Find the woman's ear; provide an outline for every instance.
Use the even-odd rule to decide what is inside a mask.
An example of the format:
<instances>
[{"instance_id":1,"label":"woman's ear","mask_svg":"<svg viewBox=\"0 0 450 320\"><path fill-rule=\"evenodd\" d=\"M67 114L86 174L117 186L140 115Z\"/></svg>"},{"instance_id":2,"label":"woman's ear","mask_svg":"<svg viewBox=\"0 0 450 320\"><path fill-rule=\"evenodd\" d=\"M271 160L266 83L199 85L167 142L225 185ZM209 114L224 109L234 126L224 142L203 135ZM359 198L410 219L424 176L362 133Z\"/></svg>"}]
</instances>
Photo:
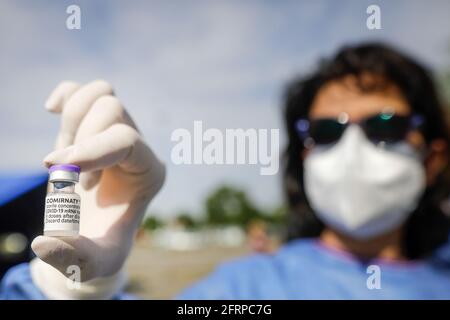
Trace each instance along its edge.
<instances>
[{"instance_id":1,"label":"woman's ear","mask_svg":"<svg viewBox=\"0 0 450 320\"><path fill-rule=\"evenodd\" d=\"M427 185L431 185L435 183L437 176L444 170L448 163L448 146L445 140L441 139L436 139L431 142L428 147L428 154L425 163L426 175Z\"/></svg>"},{"instance_id":2,"label":"woman's ear","mask_svg":"<svg viewBox=\"0 0 450 320\"><path fill-rule=\"evenodd\" d=\"M304 161L310 150L308 148L304 148L300 154L300 160L303 161Z\"/></svg>"}]
</instances>

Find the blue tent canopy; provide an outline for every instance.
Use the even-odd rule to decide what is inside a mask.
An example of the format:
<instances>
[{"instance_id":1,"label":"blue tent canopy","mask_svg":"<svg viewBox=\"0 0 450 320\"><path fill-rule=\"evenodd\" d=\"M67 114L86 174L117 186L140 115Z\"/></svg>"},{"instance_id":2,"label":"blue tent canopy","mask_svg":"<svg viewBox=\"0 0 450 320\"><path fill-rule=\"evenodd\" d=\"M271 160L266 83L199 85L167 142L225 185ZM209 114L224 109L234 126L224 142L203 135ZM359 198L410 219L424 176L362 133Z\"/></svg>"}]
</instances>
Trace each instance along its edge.
<instances>
[{"instance_id":1,"label":"blue tent canopy","mask_svg":"<svg viewBox=\"0 0 450 320\"><path fill-rule=\"evenodd\" d=\"M23 173L0 173L0 206L1 206L15 199L21 195L25 193L46 182L48 178L48 174L45 172Z\"/></svg>"}]
</instances>

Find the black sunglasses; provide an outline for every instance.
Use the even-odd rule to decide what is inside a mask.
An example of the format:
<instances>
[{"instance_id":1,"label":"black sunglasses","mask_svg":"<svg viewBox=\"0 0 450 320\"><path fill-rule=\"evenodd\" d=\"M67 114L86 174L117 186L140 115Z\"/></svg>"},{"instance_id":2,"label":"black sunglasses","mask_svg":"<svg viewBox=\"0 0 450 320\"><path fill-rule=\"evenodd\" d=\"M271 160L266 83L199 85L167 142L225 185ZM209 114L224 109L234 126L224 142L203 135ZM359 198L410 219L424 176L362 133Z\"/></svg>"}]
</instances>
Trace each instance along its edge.
<instances>
[{"instance_id":1,"label":"black sunglasses","mask_svg":"<svg viewBox=\"0 0 450 320\"><path fill-rule=\"evenodd\" d=\"M402 141L411 130L417 129L422 126L424 120L422 116L415 114L406 116L400 115L396 115L392 113L380 113L380 114L369 117L362 120L357 123L363 130L369 140L377 144L378 142L394 143ZM337 142L341 137L348 126L355 122L350 122L347 114L343 113L337 119L333 118L325 118L312 120L304 119L297 120L296 127L298 133L306 148L310 148L314 145L323 145Z\"/></svg>"}]
</instances>

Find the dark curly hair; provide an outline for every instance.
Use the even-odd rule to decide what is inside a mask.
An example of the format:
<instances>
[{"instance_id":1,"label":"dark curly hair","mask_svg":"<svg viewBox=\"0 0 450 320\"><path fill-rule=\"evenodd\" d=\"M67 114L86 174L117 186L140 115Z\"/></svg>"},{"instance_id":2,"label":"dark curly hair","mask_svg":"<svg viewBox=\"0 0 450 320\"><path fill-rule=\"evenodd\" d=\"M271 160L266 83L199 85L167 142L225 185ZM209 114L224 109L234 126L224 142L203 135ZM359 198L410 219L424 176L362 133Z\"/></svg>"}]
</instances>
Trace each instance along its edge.
<instances>
[{"instance_id":1,"label":"dark curly hair","mask_svg":"<svg viewBox=\"0 0 450 320\"><path fill-rule=\"evenodd\" d=\"M288 87L285 94L284 109L285 122L289 140L285 154L284 163L285 167L284 178L284 186L289 206L287 240L305 237L318 237L325 226L316 216L308 203L303 186L303 164L300 156L305 147L299 138L295 128L296 121L300 118L308 118L310 107L319 89L329 81L340 79L348 75L354 75L358 81L358 85L363 92L377 90L377 86L367 86L361 78L367 74L373 75L397 86L404 96L413 112L420 114L425 118L425 125L422 131L427 144L436 139L443 139L450 147L450 138L443 107L439 100L437 92L429 71L411 58L386 45L377 43L370 43L361 45L343 47L333 58L320 62L318 70L308 76L294 80ZM450 219L443 212L441 205L448 196L450 183L450 167L447 166L432 185L428 186L421 199L417 208L410 216L406 223L406 230L403 241L403 251L408 258L413 259L426 257L439 246L448 240L450 228Z\"/></svg>"}]
</instances>

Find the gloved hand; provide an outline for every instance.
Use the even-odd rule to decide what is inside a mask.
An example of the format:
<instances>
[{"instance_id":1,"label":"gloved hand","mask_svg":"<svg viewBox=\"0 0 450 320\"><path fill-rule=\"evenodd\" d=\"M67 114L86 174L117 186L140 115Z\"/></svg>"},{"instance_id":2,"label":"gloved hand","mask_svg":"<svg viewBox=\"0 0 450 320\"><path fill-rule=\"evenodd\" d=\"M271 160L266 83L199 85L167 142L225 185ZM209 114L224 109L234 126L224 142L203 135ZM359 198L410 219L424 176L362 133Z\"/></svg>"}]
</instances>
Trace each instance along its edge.
<instances>
[{"instance_id":1,"label":"gloved hand","mask_svg":"<svg viewBox=\"0 0 450 320\"><path fill-rule=\"evenodd\" d=\"M108 299L125 283L121 269L130 251L135 233L142 219L146 207L162 186L165 178L165 167L142 139L134 123L118 99L114 96L112 86L104 81L98 80L82 86L72 82L63 82L52 92L46 103L46 109L52 112L61 113L61 125L56 144L56 150L45 157L44 162L46 166L61 163L80 165L82 171L76 191L81 196L80 235L76 237L53 237L39 236L33 240L32 249L39 258L31 263L31 273L34 282L47 297L59 299L84 298ZM80 289L72 289L67 286L68 267L72 265L80 267L82 284Z\"/></svg>"}]
</instances>

